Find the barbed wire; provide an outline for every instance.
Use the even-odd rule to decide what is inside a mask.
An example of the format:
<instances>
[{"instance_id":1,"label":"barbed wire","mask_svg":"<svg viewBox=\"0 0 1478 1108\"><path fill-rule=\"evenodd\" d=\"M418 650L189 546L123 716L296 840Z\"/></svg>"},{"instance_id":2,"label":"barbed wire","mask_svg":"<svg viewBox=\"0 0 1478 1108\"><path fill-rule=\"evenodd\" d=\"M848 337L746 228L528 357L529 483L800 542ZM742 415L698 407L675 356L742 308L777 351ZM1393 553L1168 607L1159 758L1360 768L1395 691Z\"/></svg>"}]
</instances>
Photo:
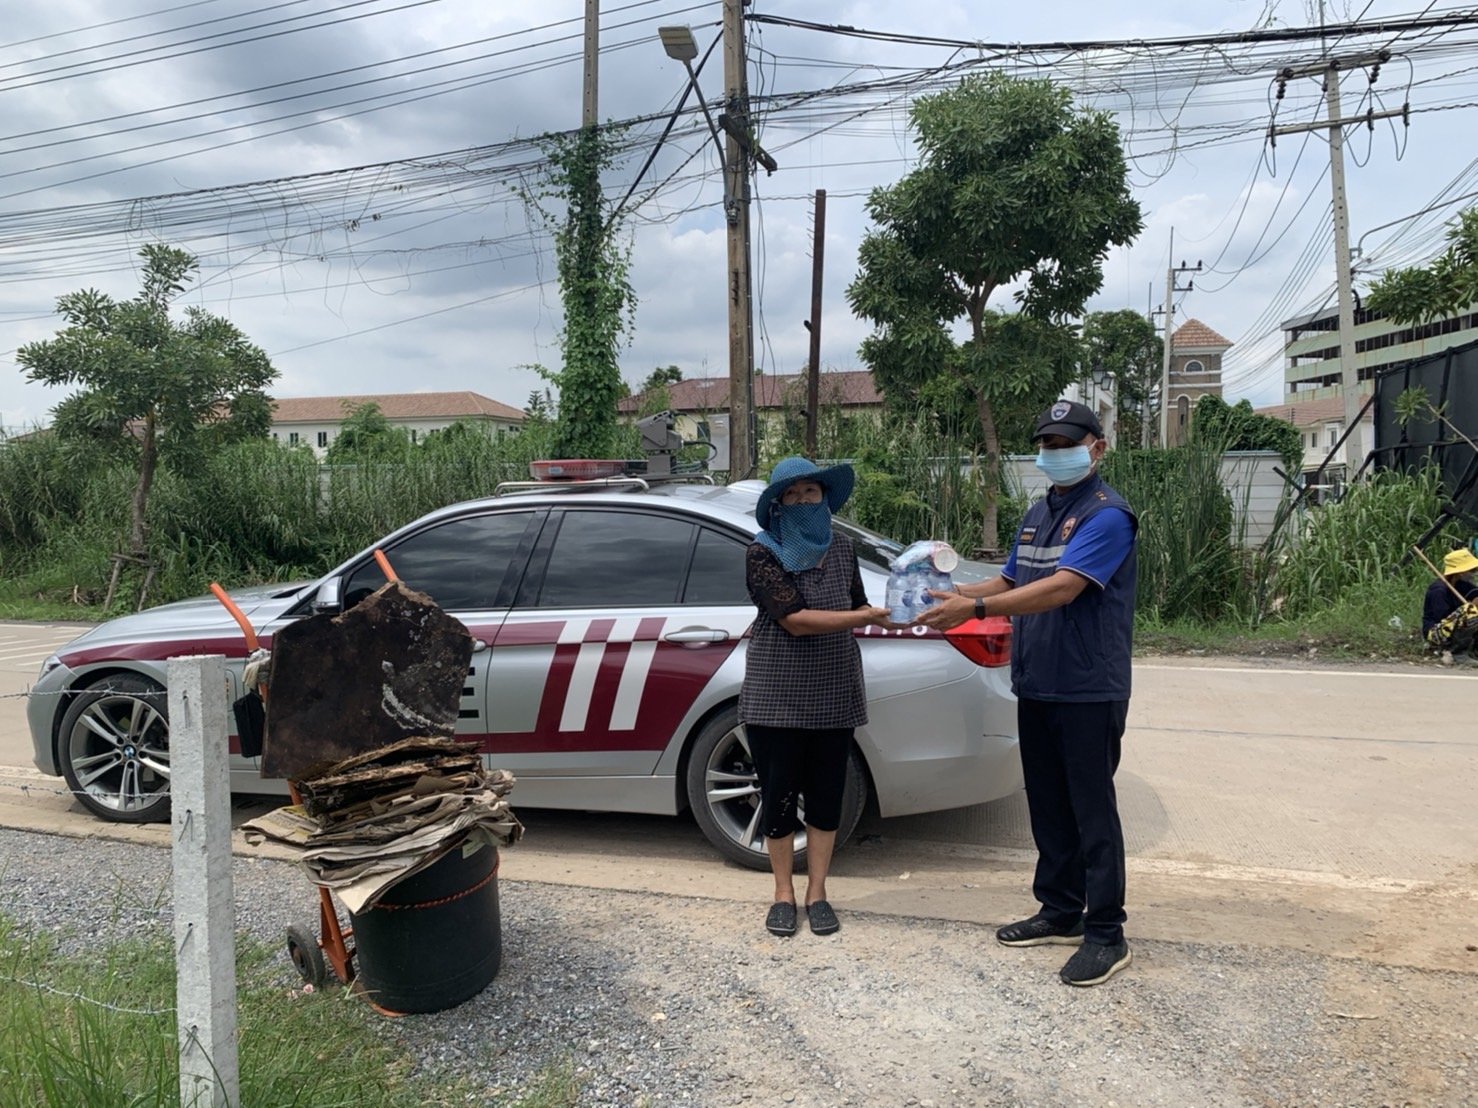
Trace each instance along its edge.
<instances>
[{"instance_id":1,"label":"barbed wire","mask_svg":"<svg viewBox=\"0 0 1478 1108\"><path fill-rule=\"evenodd\" d=\"M159 1009L149 1008L134 1008L116 1005L90 997L82 993L60 989L45 983L7 975L0 976L0 980L12 984L30 988L68 999L85 1003L101 1008L120 1013L153 1017L177 1014L177 1009L173 1007Z\"/></svg>"}]
</instances>

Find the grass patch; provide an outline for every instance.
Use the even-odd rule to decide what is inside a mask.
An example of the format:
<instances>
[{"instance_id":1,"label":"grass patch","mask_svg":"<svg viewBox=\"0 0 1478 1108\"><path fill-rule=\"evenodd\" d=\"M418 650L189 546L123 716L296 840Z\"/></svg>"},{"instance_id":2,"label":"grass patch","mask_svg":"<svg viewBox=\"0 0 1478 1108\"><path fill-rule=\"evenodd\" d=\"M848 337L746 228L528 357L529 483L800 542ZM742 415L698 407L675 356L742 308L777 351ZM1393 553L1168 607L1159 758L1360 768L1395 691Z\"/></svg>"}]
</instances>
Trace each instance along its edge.
<instances>
[{"instance_id":1,"label":"grass patch","mask_svg":"<svg viewBox=\"0 0 1478 1108\"><path fill-rule=\"evenodd\" d=\"M173 1108L179 1103L172 950L167 940L134 939L78 956L59 956L50 937L26 933L0 918L0 1108ZM466 1081L420 1072L414 1059L385 1043L374 1027L382 1018L341 989L306 994L283 986L284 956L280 947L248 941L238 947L238 1030L241 1104L308 1108L410 1108L491 1103L483 1090ZM550 1069L532 1091L507 1108L570 1108L578 1103L579 1086L570 1067Z\"/></svg>"}]
</instances>

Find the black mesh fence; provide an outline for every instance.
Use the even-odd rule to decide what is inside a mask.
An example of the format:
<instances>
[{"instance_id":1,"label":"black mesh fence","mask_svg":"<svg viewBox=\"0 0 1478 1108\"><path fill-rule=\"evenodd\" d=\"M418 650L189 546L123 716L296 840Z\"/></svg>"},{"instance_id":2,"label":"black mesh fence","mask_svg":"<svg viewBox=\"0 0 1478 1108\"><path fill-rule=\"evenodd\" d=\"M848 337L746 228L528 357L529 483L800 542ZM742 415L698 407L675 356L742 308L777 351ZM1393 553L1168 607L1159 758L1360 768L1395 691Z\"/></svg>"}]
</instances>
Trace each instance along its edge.
<instances>
[{"instance_id":1,"label":"black mesh fence","mask_svg":"<svg viewBox=\"0 0 1478 1108\"><path fill-rule=\"evenodd\" d=\"M1463 437L1478 442L1478 341L1386 370L1375 380L1375 447L1372 461L1376 467L1409 471L1435 461L1441 468L1446 492L1458 514L1478 526L1478 453ZM1403 424L1398 415L1397 399L1409 389L1422 389L1430 403L1446 416L1446 424L1425 408Z\"/></svg>"}]
</instances>

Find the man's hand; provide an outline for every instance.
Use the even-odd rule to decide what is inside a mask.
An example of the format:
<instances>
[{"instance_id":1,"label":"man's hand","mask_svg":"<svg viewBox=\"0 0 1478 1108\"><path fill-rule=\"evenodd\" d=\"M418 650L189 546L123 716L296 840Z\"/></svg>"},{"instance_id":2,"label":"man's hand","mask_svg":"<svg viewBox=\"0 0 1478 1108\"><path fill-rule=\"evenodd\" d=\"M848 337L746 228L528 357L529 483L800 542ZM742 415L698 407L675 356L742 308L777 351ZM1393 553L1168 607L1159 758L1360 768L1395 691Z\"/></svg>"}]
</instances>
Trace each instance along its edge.
<instances>
[{"instance_id":1,"label":"man's hand","mask_svg":"<svg viewBox=\"0 0 1478 1108\"><path fill-rule=\"evenodd\" d=\"M962 596L957 593L929 590L929 595L942 602L928 609L915 618L913 625L927 626L942 631L956 627L974 617L975 600Z\"/></svg>"}]
</instances>

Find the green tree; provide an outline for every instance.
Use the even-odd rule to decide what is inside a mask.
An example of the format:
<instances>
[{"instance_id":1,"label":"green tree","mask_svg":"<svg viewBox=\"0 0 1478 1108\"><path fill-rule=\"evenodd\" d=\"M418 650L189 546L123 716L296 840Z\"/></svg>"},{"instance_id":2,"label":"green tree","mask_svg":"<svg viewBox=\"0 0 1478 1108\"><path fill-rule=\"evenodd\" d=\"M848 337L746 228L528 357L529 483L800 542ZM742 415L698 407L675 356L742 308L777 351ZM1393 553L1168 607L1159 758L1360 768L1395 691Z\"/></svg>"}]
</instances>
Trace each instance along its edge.
<instances>
[{"instance_id":1,"label":"green tree","mask_svg":"<svg viewBox=\"0 0 1478 1108\"><path fill-rule=\"evenodd\" d=\"M575 133L549 135L541 142L550 166L542 187L525 195L532 209L553 232L558 278L564 310L564 324L559 338L565 362L559 371L547 374L559 390L557 449L562 457L611 457L617 446L616 403L625 394L617 357L636 302L629 280L630 246L601 190L601 174L612 165L623 132L619 128L588 126Z\"/></svg>"},{"instance_id":2,"label":"green tree","mask_svg":"<svg viewBox=\"0 0 1478 1108\"><path fill-rule=\"evenodd\" d=\"M1119 440L1129 444L1141 442L1146 421L1154 420L1153 397L1162 368L1163 340L1154 326L1141 314L1131 309L1092 312L1084 319L1083 330L1085 368L1101 365L1113 375Z\"/></svg>"},{"instance_id":3,"label":"green tree","mask_svg":"<svg viewBox=\"0 0 1478 1108\"><path fill-rule=\"evenodd\" d=\"M1074 109L1070 93L1047 80L1019 80L993 73L916 101L910 113L921 164L894 185L873 190L866 205L874 226L860 246L858 275L847 291L852 308L876 327L860 351L885 392L917 393L925 383L944 374L958 379L973 402L985 452L987 505L982 528L982 547L997 550L997 501L1001 448L997 409L1012 400L1046 404L1079 370L1082 346L1067 319L1081 314L1084 303L1102 284L1101 263L1110 245L1127 243L1142 227L1141 209L1129 194L1118 127L1106 113ZM994 294L1018 281L1016 313L989 308ZM954 337L961 320L967 327L961 341Z\"/></svg>"},{"instance_id":4,"label":"green tree","mask_svg":"<svg viewBox=\"0 0 1478 1108\"><path fill-rule=\"evenodd\" d=\"M405 460L413 446L409 433L405 429L392 426L376 402L370 402L353 408L346 402L346 416L326 454L328 464L348 464Z\"/></svg>"},{"instance_id":5,"label":"green tree","mask_svg":"<svg viewBox=\"0 0 1478 1108\"><path fill-rule=\"evenodd\" d=\"M670 365L655 368L643 382L639 391L640 401L638 414L642 417L671 409L672 405L669 386L682 380L682 371L677 365Z\"/></svg>"},{"instance_id":6,"label":"green tree","mask_svg":"<svg viewBox=\"0 0 1478 1108\"><path fill-rule=\"evenodd\" d=\"M17 351L17 360L32 381L79 388L53 411L58 435L104 442L114 449L132 456L138 471L131 498L127 557L143 564L149 561L148 501L160 462L188 464L213 442L265 436L270 422L270 402L264 390L277 375L267 356L230 322L196 307L186 308L183 323L170 319L170 302L187 287L199 265L187 251L154 243L141 249L143 287L135 298L120 301L91 288L60 296L56 310L68 324L54 338L25 345Z\"/></svg>"},{"instance_id":7,"label":"green tree","mask_svg":"<svg viewBox=\"0 0 1478 1108\"><path fill-rule=\"evenodd\" d=\"M1401 324L1421 323L1455 314L1478 301L1478 207L1463 212L1446 232L1448 248L1428 266L1386 271L1366 297L1364 306Z\"/></svg>"},{"instance_id":8,"label":"green tree","mask_svg":"<svg viewBox=\"0 0 1478 1108\"><path fill-rule=\"evenodd\" d=\"M1270 450L1280 453L1289 472L1296 472L1301 468L1303 455L1302 437L1298 429L1284 420L1257 414L1246 398L1233 406L1216 395L1204 395L1196 401L1191 424L1191 440L1193 444L1206 446L1219 452L1243 450Z\"/></svg>"}]
</instances>

